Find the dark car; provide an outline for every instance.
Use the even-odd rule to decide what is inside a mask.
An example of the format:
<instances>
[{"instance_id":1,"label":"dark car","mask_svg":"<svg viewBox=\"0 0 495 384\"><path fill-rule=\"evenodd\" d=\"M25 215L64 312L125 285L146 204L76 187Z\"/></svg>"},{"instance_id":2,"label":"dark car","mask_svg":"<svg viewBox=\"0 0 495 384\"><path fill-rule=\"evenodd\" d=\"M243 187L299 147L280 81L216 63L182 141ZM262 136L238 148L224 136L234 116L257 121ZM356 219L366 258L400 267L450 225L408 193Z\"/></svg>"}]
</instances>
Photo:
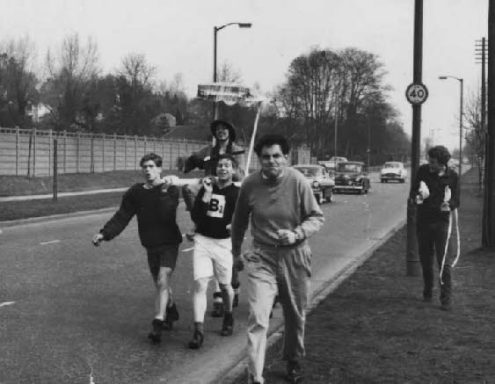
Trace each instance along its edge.
<instances>
[{"instance_id":1,"label":"dark car","mask_svg":"<svg viewBox=\"0 0 495 384\"><path fill-rule=\"evenodd\" d=\"M297 170L303 174L310 184L314 195L318 203L321 204L326 201L328 202L332 202L332 198L334 182L333 178L329 174L325 167L320 165L312 164L297 164L292 167Z\"/></svg>"},{"instance_id":2,"label":"dark car","mask_svg":"<svg viewBox=\"0 0 495 384\"><path fill-rule=\"evenodd\" d=\"M356 161L340 162L337 166L334 182L335 180L334 192L336 193L354 191L365 194L370 190L370 182L365 163Z\"/></svg>"}]
</instances>

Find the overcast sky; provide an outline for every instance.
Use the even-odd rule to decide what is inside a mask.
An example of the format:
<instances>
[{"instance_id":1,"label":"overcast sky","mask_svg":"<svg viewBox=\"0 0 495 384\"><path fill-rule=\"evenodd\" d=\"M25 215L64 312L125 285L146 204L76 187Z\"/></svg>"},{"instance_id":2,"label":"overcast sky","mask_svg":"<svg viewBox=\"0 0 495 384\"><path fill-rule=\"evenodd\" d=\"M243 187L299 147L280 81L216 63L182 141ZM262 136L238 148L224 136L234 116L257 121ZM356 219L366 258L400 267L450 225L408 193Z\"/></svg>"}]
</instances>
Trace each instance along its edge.
<instances>
[{"instance_id":1,"label":"overcast sky","mask_svg":"<svg viewBox=\"0 0 495 384\"><path fill-rule=\"evenodd\" d=\"M385 82L391 86L390 101L400 112L405 131L411 133L411 108L404 96L405 88L412 82L413 52L414 0L115 0L0 0L0 40L28 36L35 42L41 60L48 47L57 48L65 36L77 32L84 41L88 37L94 38L98 45L101 66L106 73L118 68L122 58L129 53L142 53L152 65L158 67L157 80L171 80L177 72L182 74L188 95L194 96L198 84L212 81L213 53L213 27L232 22L249 22L253 24L251 29L240 29L233 25L218 32L218 65L226 60L241 73L245 85L259 84L263 92L269 92L284 81L289 64L298 55L308 53L312 47L335 49L354 47L378 54L387 72ZM432 136L436 144L445 144L452 149L458 147L459 129L459 82L452 79L445 81L438 80L439 75L446 74L465 79L465 100L480 88L481 66L475 63L474 49L475 41L487 35L487 0L424 0L423 83L429 88L429 98L423 106L422 119L422 138Z\"/></svg>"}]
</instances>

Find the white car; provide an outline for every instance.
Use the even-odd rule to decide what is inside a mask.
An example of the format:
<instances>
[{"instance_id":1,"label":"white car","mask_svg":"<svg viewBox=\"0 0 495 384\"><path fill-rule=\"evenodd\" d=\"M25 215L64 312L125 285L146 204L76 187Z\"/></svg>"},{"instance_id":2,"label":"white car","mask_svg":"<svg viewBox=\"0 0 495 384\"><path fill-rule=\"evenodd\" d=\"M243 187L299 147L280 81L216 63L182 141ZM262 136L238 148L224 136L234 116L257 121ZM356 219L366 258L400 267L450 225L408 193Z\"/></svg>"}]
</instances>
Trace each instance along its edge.
<instances>
[{"instance_id":1,"label":"white car","mask_svg":"<svg viewBox=\"0 0 495 384\"><path fill-rule=\"evenodd\" d=\"M297 164L292 167L297 170L303 174L306 178L310 184L314 195L318 203L321 204L326 201L332 202L333 196L333 188L335 184L334 180L329 174L327 169L323 166L316 164Z\"/></svg>"},{"instance_id":2,"label":"white car","mask_svg":"<svg viewBox=\"0 0 495 384\"><path fill-rule=\"evenodd\" d=\"M407 171L404 166L402 162L395 161L385 162L380 172L380 179L381 183L385 183L391 181L397 181L403 184L406 180L407 175Z\"/></svg>"}]
</instances>

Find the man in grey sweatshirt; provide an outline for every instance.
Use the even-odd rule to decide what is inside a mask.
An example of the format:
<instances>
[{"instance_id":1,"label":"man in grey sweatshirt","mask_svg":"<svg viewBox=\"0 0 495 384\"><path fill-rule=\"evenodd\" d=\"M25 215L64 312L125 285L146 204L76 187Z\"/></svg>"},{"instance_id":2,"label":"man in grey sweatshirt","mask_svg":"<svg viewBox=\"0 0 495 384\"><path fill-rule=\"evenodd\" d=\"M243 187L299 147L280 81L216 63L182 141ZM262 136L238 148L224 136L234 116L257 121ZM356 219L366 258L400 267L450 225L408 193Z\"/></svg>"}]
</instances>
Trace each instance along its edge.
<instances>
[{"instance_id":1,"label":"man in grey sweatshirt","mask_svg":"<svg viewBox=\"0 0 495 384\"><path fill-rule=\"evenodd\" d=\"M310 185L301 173L287 166L290 147L286 139L279 135L266 135L257 142L255 150L262 168L260 172L253 173L243 180L232 223L232 250L234 262L238 269L243 269L245 264L248 275L248 297L249 305L248 336L249 382L262 384L267 334L271 309L276 295L283 308L285 327L283 357L287 362L287 377L291 383L301 382L302 378L300 360L305 354L304 341L305 313L311 273L311 252L307 239L322 227L324 220L323 214L313 195ZM250 220L253 240L252 248L241 257L241 247L245 232Z\"/></svg>"}]
</instances>

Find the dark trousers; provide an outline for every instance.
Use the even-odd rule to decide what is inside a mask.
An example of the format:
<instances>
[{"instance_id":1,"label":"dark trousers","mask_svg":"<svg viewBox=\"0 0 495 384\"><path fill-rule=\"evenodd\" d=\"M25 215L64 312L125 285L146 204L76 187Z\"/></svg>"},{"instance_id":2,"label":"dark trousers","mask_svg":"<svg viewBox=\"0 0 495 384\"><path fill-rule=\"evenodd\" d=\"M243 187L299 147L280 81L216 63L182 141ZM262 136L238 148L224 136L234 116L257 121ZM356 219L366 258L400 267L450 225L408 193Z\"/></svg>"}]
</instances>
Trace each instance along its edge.
<instances>
[{"instance_id":1,"label":"dark trousers","mask_svg":"<svg viewBox=\"0 0 495 384\"><path fill-rule=\"evenodd\" d=\"M442 304L449 304L451 299L452 285L451 269L452 253L452 245L448 243L448 229L449 223L446 221L439 221L424 223L418 222L417 231L418 246L420 261L422 266L424 285L423 298L431 298L434 284L434 260L436 259L439 270L445 254L445 261L442 276L442 284L440 284L440 300ZM452 244L452 235L450 241ZM444 251L448 247L447 252Z\"/></svg>"}]
</instances>

